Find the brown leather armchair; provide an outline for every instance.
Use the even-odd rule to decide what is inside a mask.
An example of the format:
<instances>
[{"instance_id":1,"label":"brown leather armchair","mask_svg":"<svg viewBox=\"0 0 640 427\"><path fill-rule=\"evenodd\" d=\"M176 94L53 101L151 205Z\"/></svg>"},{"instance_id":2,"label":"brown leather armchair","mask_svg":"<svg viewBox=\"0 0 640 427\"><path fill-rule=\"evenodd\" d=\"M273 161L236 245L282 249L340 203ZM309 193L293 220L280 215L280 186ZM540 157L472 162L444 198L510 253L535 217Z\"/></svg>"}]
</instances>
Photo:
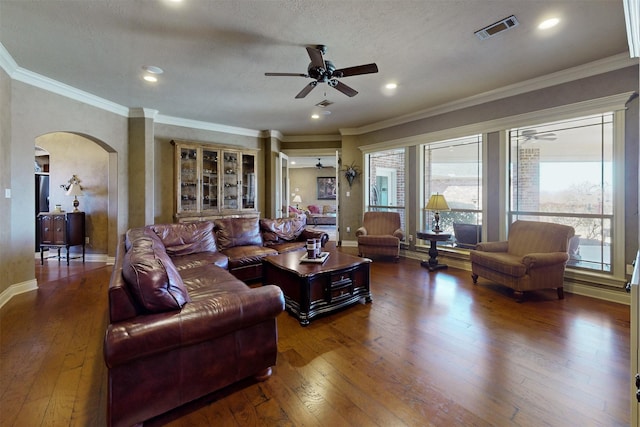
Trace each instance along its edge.
<instances>
[{"instance_id":1,"label":"brown leather armchair","mask_svg":"<svg viewBox=\"0 0 640 427\"><path fill-rule=\"evenodd\" d=\"M358 228L355 233L358 243L358 250L359 256L369 256L374 255L393 256L397 262L399 258L400 241L404 239L404 233L401 228L400 215L396 212L378 212L372 211L364 213L362 228Z\"/></svg>"},{"instance_id":2,"label":"brown leather armchair","mask_svg":"<svg viewBox=\"0 0 640 427\"><path fill-rule=\"evenodd\" d=\"M507 241L479 243L475 249L470 252L470 256L472 268L472 278L475 285L479 276L508 287L514 290L514 296L517 301L522 301L524 291L549 288L556 288L559 300L564 298L563 287L565 266L569 258L568 249L570 240L575 234L573 227L551 223L519 220L511 224Z\"/></svg>"}]
</instances>

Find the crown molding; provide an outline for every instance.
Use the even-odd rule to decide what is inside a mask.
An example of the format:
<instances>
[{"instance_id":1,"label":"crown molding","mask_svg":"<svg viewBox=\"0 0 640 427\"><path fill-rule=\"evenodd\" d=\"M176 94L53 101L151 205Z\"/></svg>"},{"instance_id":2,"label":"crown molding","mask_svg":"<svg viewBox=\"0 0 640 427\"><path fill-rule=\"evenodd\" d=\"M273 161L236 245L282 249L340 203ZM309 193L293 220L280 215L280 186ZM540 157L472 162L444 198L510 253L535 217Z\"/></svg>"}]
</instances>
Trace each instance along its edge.
<instances>
[{"instance_id":1,"label":"crown molding","mask_svg":"<svg viewBox=\"0 0 640 427\"><path fill-rule=\"evenodd\" d=\"M629 49L629 56L632 58L636 58L640 57L640 0L623 0L623 3L625 15L626 30L627 34Z\"/></svg>"},{"instance_id":2,"label":"crown molding","mask_svg":"<svg viewBox=\"0 0 640 427\"><path fill-rule=\"evenodd\" d=\"M220 132L224 133L257 138L263 137L263 132L258 130L236 127L201 121L181 118L158 114L155 121L157 123L203 130Z\"/></svg>"},{"instance_id":3,"label":"crown molding","mask_svg":"<svg viewBox=\"0 0 640 427\"><path fill-rule=\"evenodd\" d=\"M6 49L2 43L0 43L0 66L11 78L14 72L18 69L18 65Z\"/></svg>"},{"instance_id":4,"label":"crown molding","mask_svg":"<svg viewBox=\"0 0 640 427\"><path fill-rule=\"evenodd\" d=\"M260 137L265 138L274 138L278 140L282 141L284 137L282 133L280 131L276 130L264 130L260 132Z\"/></svg>"},{"instance_id":5,"label":"crown molding","mask_svg":"<svg viewBox=\"0 0 640 427\"><path fill-rule=\"evenodd\" d=\"M465 136L498 131L511 128L533 125L541 122L561 120L574 117L578 114L583 115L599 114L609 111L623 110L628 100L633 96L635 92L626 92L592 100L579 102L530 112L487 121L479 122L454 128L406 137L367 145L363 145L358 147L363 153L422 144L446 140Z\"/></svg>"},{"instance_id":6,"label":"crown molding","mask_svg":"<svg viewBox=\"0 0 640 427\"><path fill-rule=\"evenodd\" d=\"M337 141L342 141L342 136L338 134L332 135L283 135L281 141L284 142L316 142Z\"/></svg>"},{"instance_id":7,"label":"crown molding","mask_svg":"<svg viewBox=\"0 0 640 427\"><path fill-rule=\"evenodd\" d=\"M158 123L233 134L254 137L259 137L262 132L251 129L240 128L201 121L179 118L158 114L157 110L139 107L129 108L65 84L34 72L21 68L11 56L2 43L0 43L0 65L12 79L68 98L124 117L139 118L153 118Z\"/></svg>"},{"instance_id":8,"label":"crown molding","mask_svg":"<svg viewBox=\"0 0 640 427\"><path fill-rule=\"evenodd\" d=\"M47 91L100 109L109 112L125 117L129 116L129 108L89 93L44 76L19 67L12 76L13 79L24 83Z\"/></svg>"},{"instance_id":9,"label":"crown molding","mask_svg":"<svg viewBox=\"0 0 640 427\"><path fill-rule=\"evenodd\" d=\"M636 65L637 61L632 60L626 52L613 56L550 74L514 84L459 100L394 118L356 128L339 129L342 135L360 135L415 121L458 110L537 90L612 71Z\"/></svg>"},{"instance_id":10,"label":"crown molding","mask_svg":"<svg viewBox=\"0 0 640 427\"><path fill-rule=\"evenodd\" d=\"M158 114L158 110L146 108L138 107L134 107L136 108L130 108L128 117L131 118L147 118L154 119L156 118Z\"/></svg>"}]
</instances>

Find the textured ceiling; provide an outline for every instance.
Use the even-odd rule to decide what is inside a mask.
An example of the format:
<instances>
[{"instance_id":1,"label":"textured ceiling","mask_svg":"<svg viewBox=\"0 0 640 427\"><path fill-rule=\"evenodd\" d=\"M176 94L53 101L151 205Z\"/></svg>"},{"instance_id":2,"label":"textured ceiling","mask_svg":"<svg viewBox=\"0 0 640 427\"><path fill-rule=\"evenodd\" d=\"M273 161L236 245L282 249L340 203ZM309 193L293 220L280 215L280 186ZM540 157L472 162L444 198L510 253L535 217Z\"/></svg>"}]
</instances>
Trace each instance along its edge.
<instances>
[{"instance_id":1,"label":"textured ceiling","mask_svg":"<svg viewBox=\"0 0 640 427\"><path fill-rule=\"evenodd\" d=\"M527 1L523 0L463 0L379 1L369 0L313 1L291 0L184 0L178 5L165 0L14 0L0 0L0 42L20 67L124 106L156 109L161 115L257 130L275 129L286 135L337 134L340 129L360 127L426 109L628 51L622 0ZM347 77L341 80L360 93L352 99L323 83L304 99L293 98L311 80L299 77L265 77L264 72L306 73L309 58L304 47L323 43L328 48L326 56L339 68L376 62L380 71L376 74ZM474 31L514 14L521 25L485 41L477 40ZM142 80L142 65L155 65L165 70L157 84L151 86ZM561 17L561 24L544 34L535 28L543 18L553 15ZM325 99L334 102L320 120L310 120L315 104ZM399 84L393 95L383 88L391 80Z\"/></svg>"}]
</instances>

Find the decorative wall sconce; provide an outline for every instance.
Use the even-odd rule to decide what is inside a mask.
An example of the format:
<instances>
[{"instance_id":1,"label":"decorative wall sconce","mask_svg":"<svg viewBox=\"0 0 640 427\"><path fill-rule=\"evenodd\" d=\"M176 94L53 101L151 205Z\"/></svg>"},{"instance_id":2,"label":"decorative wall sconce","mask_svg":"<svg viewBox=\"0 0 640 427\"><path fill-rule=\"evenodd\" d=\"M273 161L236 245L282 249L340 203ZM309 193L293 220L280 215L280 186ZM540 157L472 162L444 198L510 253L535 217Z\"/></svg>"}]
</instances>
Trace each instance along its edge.
<instances>
[{"instance_id":1,"label":"decorative wall sconce","mask_svg":"<svg viewBox=\"0 0 640 427\"><path fill-rule=\"evenodd\" d=\"M343 170L344 174L345 177L348 182L350 187L351 187L353 182L360 174L359 168L355 164L355 162L353 162Z\"/></svg>"}]
</instances>

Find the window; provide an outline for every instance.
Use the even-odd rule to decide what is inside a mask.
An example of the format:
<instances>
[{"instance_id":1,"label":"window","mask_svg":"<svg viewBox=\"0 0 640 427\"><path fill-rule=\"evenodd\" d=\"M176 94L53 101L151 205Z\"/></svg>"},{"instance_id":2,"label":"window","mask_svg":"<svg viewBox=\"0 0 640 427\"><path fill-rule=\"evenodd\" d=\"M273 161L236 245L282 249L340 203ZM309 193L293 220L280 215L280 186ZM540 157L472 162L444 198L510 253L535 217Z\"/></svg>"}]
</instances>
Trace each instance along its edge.
<instances>
[{"instance_id":1,"label":"window","mask_svg":"<svg viewBox=\"0 0 640 427\"><path fill-rule=\"evenodd\" d=\"M370 153L365 156L365 161L367 166L368 180L368 192L366 206L366 210L371 211L382 211L399 212L401 219L402 228L406 230L405 223L405 180L406 176L405 159L405 148L400 148Z\"/></svg>"},{"instance_id":2,"label":"window","mask_svg":"<svg viewBox=\"0 0 640 427\"><path fill-rule=\"evenodd\" d=\"M570 259L568 266L606 272L611 272L613 225L614 216L613 189L614 113L605 113L510 130L510 207L511 221L518 219L553 222L574 226L576 236L569 242Z\"/></svg>"},{"instance_id":3,"label":"window","mask_svg":"<svg viewBox=\"0 0 640 427\"><path fill-rule=\"evenodd\" d=\"M430 196L437 193L443 194L451 211L440 212L440 228L445 231L454 234L452 241L447 244L466 249L472 248L481 238L482 186L482 135L472 136L454 139L423 145L424 191L422 207L426 206ZM424 211L422 222L425 229L431 229L434 223L433 212ZM455 236L454 223L458 231L459 236Z\"/></svg>"}]
</instances>

